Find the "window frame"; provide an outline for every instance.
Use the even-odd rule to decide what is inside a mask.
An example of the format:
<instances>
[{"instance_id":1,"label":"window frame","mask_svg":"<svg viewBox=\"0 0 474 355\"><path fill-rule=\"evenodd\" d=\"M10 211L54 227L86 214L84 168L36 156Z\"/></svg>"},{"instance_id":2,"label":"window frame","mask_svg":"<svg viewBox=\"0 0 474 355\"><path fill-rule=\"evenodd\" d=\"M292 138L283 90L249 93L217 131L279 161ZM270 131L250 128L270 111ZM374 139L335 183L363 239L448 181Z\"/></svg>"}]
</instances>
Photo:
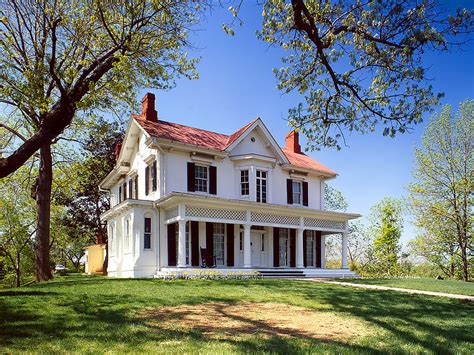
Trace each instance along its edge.
<instances>
[{"instance_id":1,"label":"window frame","mask_svg":"<svg viewBox=\"0 0 474 355\"><path fill-rule=\"evenodd\" d=\"M143 249L146 250L151 250L152 248L152 232L153 224L152 217L147 215L145 215L144 218L144 231L143 235L144 235L143 245ZM149 247L146 247L147 243L146 244L147 236L149 239ZM149 220L149 230L147 233L147 220Z\"/></svg>"},{"instance_id":2,"label":"window frame","mask_svg":"<svg viewBox=\"0 0 474 355\"><path fill-rule=\"evenodd\" d=\"M194 192L209 194L210 188L210 178L209 165L195 164L194 167ZM206 178L198 177L198 172L201 168L202 169L206 172ZM204 185L200 184L199 186L198 181L205 181L205 185L206 190L204 191L200 189L199 188Z\"/></svg>"},{"instance_id":3,"label":"window frame","mask_svg":"<svg viewBox=\"0 0 474 355\"><path fill-rule=\"evenodd\" d=\"M269 202L268 201L268 187L269 177L268 170L260 169L256 169L255 175L256 189L256 202L265 203ZM261 176L264 175L261 173L265 173L265 177ZM260 177L259 175L260 172Z\"/></svg>"},{"instance_id":4,"label":"window frame","mask_svg":"<svg viewBox=\"0 0 474 355\"><path fill-rule=\"evenodd\" d=\"M292 190L293 204L296 205L303 205L303 182L299 180L294 180L293 178L292 183ZM295 192L295 186L299 186L299 192ZM299 197L298 201L295 196L297 196Z\"/></svg>"},{"instance_id":5,"label":"window frame","mask_svg":"<svg viewBox=\"0 0 474 355\"><path fill-rule=\"evenodd\" d=\"M250 170L248 169L241 169L240 172L240 196L244 196L246 197L250 196ZM246 191L246 193L244 193L244 188ZM244 175L246 172L246 177ZM246 182L245 179L246 178Z\"/></svg>"}]
</instances>

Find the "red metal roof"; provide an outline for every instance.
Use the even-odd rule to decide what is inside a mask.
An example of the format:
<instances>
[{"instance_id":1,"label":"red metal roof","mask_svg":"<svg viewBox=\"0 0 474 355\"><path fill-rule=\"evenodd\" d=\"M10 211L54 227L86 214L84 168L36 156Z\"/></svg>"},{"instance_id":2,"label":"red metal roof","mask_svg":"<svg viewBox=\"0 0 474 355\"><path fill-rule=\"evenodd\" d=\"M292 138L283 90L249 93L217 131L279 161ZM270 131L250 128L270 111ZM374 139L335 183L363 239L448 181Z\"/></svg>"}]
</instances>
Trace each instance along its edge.
<instances>
[{"instance_id":1,"label":"red metal roof","mask_svg":"<svg viewBox=\"0 0 474 355\"><path fill-rule=\"evenodd\" d=\"M223 151L234 142L257 120L255 119L231 135L227 135L205 130L187 126L160 120L157 122L148 121L137 115L132 116L149 135L160 139L164 139L184 144L197 146L205 148ZM336 173L315 160L302 153L296 153L285 148L281 148L283 152L288 159L291 165L305 169L315 170L321 172L332 175L336 175Z\"/></svg>"}]
</instances>

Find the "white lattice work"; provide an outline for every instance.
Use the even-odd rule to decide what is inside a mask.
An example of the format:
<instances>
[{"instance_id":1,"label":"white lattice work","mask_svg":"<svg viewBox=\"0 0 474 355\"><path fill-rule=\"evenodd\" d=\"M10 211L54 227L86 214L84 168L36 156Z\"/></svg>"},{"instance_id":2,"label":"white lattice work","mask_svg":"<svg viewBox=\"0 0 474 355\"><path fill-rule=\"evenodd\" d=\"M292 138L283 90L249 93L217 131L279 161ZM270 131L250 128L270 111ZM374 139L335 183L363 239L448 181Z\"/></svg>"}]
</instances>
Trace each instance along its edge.
<instances>
[{"instance_id":1,"label":"white lattice work","mask_svg":"<svg viewBox=\"0 0 474 355\"><path fill-rule=\"evenodd\" d=\"M299 217L288 216L282 215L271 214L256 212L251 212L251 222L266 223L272 224L289 225L299 225Z\"/></svg>"},{"instance_id":2,"label":"white lattice work","mask_svg":"<svg viewBox=\"0 0 474 355\"><path fill-rule=\"evenodd\" d=\"M225 220L246 221L246 212L244 211L211 208L205 207L198 207L190 206L186 205L186 217L190 217L205 218Z\"/></svg>"},{"instance_id":3,"label":"white lattice work","mask_svg":"<svg viewBox=\"0 0 474 355\"><path fill-rule=\"evenodd\" d=\"M305 217L304 220L304 225L308 227L315 227L327 229L340 230L345 230L345 222L332 221L313 218L309 218Z\"/></svg>"},{"instance_id":4,"label":"white lattice work","mask_svg":"<svg viewBox=\"0 0 474 355\"><path fill-rule=\"evenodd\" d=\"M166 211L166 219L168 220L177 217L179 213L178 211L178 207L176 207Z\"/></svg>"}]
</instances>

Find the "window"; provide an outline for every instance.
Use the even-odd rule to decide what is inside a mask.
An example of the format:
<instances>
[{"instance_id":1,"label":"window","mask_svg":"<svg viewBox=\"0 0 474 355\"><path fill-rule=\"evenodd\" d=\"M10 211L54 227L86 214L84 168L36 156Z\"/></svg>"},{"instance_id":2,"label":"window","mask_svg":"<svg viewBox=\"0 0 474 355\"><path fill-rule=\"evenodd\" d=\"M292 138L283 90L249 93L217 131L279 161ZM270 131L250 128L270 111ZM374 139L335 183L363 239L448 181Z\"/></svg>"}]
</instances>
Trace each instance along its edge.
<instances>
[{"instance_id":1,"label":"window","mask_svg":"<svg viewBox=\"0 0 474 355\"><path fill-rule=\"evenodd\" d=\"M136 175L136 177L135 175L133 179L134 191L134 198L136 199L140 198L138 196L138 175Z\"/></svg>"},{"instance_id":2,"label":"window","mask_svg":"<svg viewBox=\"0 0 474 355\"><path fill-rule=\"evenodd\" d=\"M128 195L130 199L133 199L134 197L133 178L128 181Z\"/></svg>"},{"instance_id":3,"label":"window","mask_svg":"<svg viewBox=\"0 0 474 355\"><path fill-rule=\"evenodd\" d=\"M315 266L315 256L314 258L315 250L315 231L306 231L307 235L306 240L306 260L307 266L311 266L311 267Z\"/></svg>"},{"instance_id":4,"label":"window","mask_svg":"<svg viewBox=\"0 0 474 355\"><path fill-rule=\"evenodd\" d=\"M216 265L221 265L221 266L225 264L224 253L224 245L225 231L224 224L220 223L214 223L213 226L213 242L214 256L216 261Z\"/></svg>"},{"instance_id":5,"label":"window","mask_svg":"<svg viewBox=\"0 0 474 355\"><path fill-rule=\"evenodd\" d=\"M127 198L127 184L125 181L122 186L123 200L126 200Z\"/></svg>"},{"instance_id":6,"label":"window","mask_svg":"<svg viewBox=\"0 0 474 355\"><path fill-rule=\"evenodd\" d=\"M208 192L208 168L207 166L195 165L194 171L195 175L195 191L206 192Z\"/></svg>"},{"instance_id":7,"label":"window","mask_svg":"<svg viewBox=\"0 0 474 355\"><path fill-rule=\"evenodd\" d=\"M190 231L190 222L186 222L186 231L185 235L186 245L186 265L190 265L191 261L190 260L190 253L191 247L190 242L191 244Z\"/></svg>"},{"instance_id":8,"label":"window","mask_svg":"<svg viewBox=\"0 0 474 355\"><path fill-rule=\"evenodd\" d=\"M248 196L249 194L249 170L241 170L240 187L241 195L244 196Z\"/></svg>"},{"instance_id":9,"label":"window","mask_svg":"<svg viewBox=\"0 0 474 355\"><path fill-rule=\"evenodd\" d=\"M279 231L279 266L287 266L289 265L289 261L287 257L288 255L287 250L288 252L288 229L284 228L280 228Z\"/></svg>"},{"instance_id":10,"label":"window","mask_svg":"<svg viewBox=\"0 0 474 355\"><path fill-rule=\"evenodd\" d=\"M156 160L149 165L145 168L145 195L149 195L151 189L151 191L156 191L157 189L157 164Z\"/></svg>"},{"instance_id":11,"label":"window","mask_svg":"<svg viewBox=\"0 0 474 355\"><path fill-rule=\"evenodd\" d=\"M299 181L294 181L292 182L293 200L293 204L302 204L302 183Z\"/></svg>"},{"instance_id":12,"label":"window","mask_svg":"<svg viewBox=\"0 0 474 355\"><path fill-rule=\"evenodd\" d=\"M267 171L257 170L256 172L257 198L257 202L267 203Z\"/></svg>"},{"instance_id":13,"label":"window","mask_svg":"<svg viewBox=\"0 0 474 355\"><path fill-rule=\"evenodd\" d=\"M118 203L121 203L122 201L122 187L120 184L119 188L118 197Z\"/></svg>"},{"instance_id":14,"label":"window","mask_svg":"<svg viewBox=\"0 0 474 355\"><path fill-rule=\"evenodd\" d=\"M131 219L127 218L125 224L125 242L124 249L126 249L128 251L130 247L130 220Z\"/></svg>"},{"instance_id":15,"label":"window","mask_svg":"<svg viewBox=\"0 0 474 355\"><path fill-rule=\"evenodd\" d=\"M152 227L151 222L151 218L147 217L145 217L144 222L144 249L151 249L151 233Z\"/></svg>"}]
</instances>

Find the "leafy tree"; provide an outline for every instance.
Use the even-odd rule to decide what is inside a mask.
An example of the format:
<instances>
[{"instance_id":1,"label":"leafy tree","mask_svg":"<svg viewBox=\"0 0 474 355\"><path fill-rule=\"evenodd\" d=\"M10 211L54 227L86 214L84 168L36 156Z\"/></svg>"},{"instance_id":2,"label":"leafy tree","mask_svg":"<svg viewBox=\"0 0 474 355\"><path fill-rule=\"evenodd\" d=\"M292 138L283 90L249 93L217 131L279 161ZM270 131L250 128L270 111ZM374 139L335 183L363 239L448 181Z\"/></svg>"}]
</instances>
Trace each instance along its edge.
<instances>
[{"instance_id":1,"label":"leafy tree","mask_svg":"<svg viewBox=\"0 0 474 355\"><path fill-rule=\"evenodd\" d=\"M416 166L413 173L416 181L409 186L412 210L415 217L415 222L422 232L416 241L417 251L429 260L445 270L449 270L448 275L454 275L455 268L462 270L462 278L467 282L472 268L472 255L474 251L473 233L474 203L473 149L474 145L474 100L468 100L460 104L457 114L453 114L451 106L445 106L440 115L432 117L422 138L421 146L415 150ZM427 249L421 244L426 241L432 249Z\"/></svg>"},{"instance_id":2,"label":"leafy tree","mask_svg":"<svg viewBox=\"0 0 474 355\"><path fill-rule=\"evenodd\" d=\"M7 269L13 270L16 288L21 285L22 275L25 268L28 270L32 265L33 235L35 233L34 210L31 199L26 191L28 191L28 181L29 173L27 167L21 169L15 174L4 180L0 186L0 256L6 265Z\"/></svg>"},{"instance_id":3,"label":"leafy tree","mask_svg":"<svg viewBox=\"0 0 474 355\"><path fill-rule=\"evenodd\" d=\"M340 148L345 131L373 132L378 124L384 126L383 134L393 136L406 131L413 125L421 122L423 113L432 109L442 95L434 93L428 79L430 74L422 62L423 54L428 51L446 51L465 42L473 29L473 10L459 9L451 16L434 0L413 1L391 0L346 1L294 0L264 0L263 5L263 28L257 35L261 40L280 47L289 54L282 59L283 67L274 70L278 80L278 88L285 93L296 91L304 97L303 102L289 111L290 124L306 135L312 149L325 145ZM231 7L231 11L236 18L238 8Z\"/></svg>"},{"instance_id":4,"label":"leafy tree","mask_svg":"<svg viewBox=\"0 0 474 355\"><path fill-rule=\"evenodd\" d=\"M400 243L400 239L403 228L402 207L401 201L393 198L386 197L380 202L371 208L369 232L373 236L372 255L372 266L376 273L392 275L396 274L398 270L398 264L399 253L401 249Z\"/></svg>"},{"instance_id":5,"label":"leafy tree","mask_svg":"<svg viewBox=\"0 0 474 355\"><path fill-rule=\"evenodd\" d=\"M347 211L348 206L348 202L340 191L336 189L329 185L325 184L324 188L325 210L336 211Z\"/></svg>"},{"instance_id":6,"label":"leafy tree","mask_svg":"<svg viewBox=\"0 0 474 355\"><path fill-rule=\"evenodd\" d=\"M187 31L196 19L198 5L190 1L175 0L159 1L130 1L120 0L112 2L100 0L86 1L34 1L0 0L0 103L6 106L6 110L20 116L21 126L28 134L19 133L15 126L1 124L0 129L17 137L11 144L15 146L8 155L0 158L0 179L17 170L39 150L39 174L32 194L37 203L36 258L36 276L38 281L50 279L51 275L49 270L50 206L53 171L52 164L51 145L58 141L66 128L73 124L87 121L88 113L97 108L115 110L133 102L137 87L169 88L176 76L184 75L194 79L194 60L188 58L184 48L187 44ZM82 129L84 125L78 124L78 129Z\"/></svg>"},{"instance_id":7,"label":"leafy tree","mask_svg":"<svg viewBox=\"0 0 474 355\"><path fill-rule=\"evenodd\" d=\"M67 212L61 223L69 230L70 237L66 242L64 251L70 260L77 267L75 260L80 259L82 247L95 242L107 243L107 233L106 226L100 219L101 214L110 208L109 198L107 193L99 190L99 184L112 169L115 165L115 146L123 140L123 130L116 124L100 119L90 127L81 149L83 160L69 166L64 176L69 185L68 189L63 189L58 201L66 206ZM106 257L103 270L107 270L107 259Z\"/></svg>"}]
</instances>

